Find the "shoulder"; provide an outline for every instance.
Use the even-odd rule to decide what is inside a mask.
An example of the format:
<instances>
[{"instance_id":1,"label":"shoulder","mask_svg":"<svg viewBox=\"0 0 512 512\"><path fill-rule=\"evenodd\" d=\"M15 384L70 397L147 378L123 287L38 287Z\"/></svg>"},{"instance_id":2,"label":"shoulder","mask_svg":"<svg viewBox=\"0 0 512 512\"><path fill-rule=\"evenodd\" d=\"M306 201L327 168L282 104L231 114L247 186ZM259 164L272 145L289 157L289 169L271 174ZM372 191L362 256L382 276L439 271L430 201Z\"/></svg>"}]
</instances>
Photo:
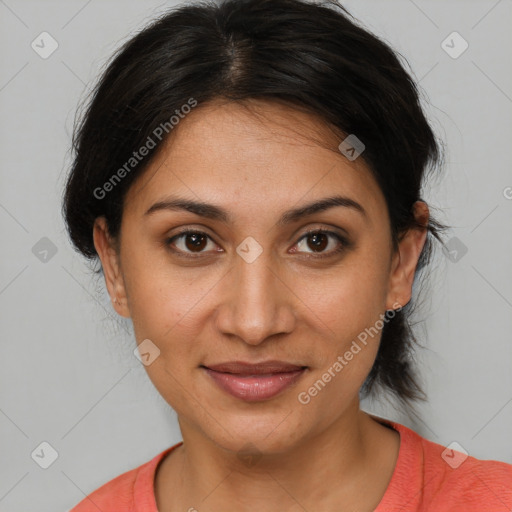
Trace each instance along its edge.
<instances>
[{"instance_id":1,"label":"shoulder","mask_svg":"<svg viewBox=\"0 0 512 512\"><path fill-rule=\"evenodd\" d=\"M134 484L138 474L145 464L124 473L107 482L97 489L88 495L73 508L69 512L91 512L99 510L105 511L114 510L114 499L118 512L130 511L133 507L133 494Z\"/></svg>"},{"instance_id":2,"label":"shoulder","mask_svg":"<svg viewBox=\"0 0 512 512\"><path fill-rule=\"evenodd\" d=\"M117 476L89 494L73 508L69 512L96 512L100 510L104 512L135 512L139 510L146 512L157 512L154 494L154 478L156 469L160 461L173 449L182 443L180 442L158 454L150 460L139 466Z\"/></svg>"},{"instance_id":3,"label":"shoulder","mask_svg":"<svg viewBox=\"0 0 512 512\"><path fill-rule=\"evenodd\" d=\"M442 503L446 510L464 506L466 512L474 511L499 510L505 506L507 511L512 509L512 465L494 460L481 460L467 454L460 445L449 445L445 447L418 436L421 440L424 463L424 475L429 495L433 503Z\"/></svg>"},{"instance_id":4,"label":"shoulder","mask_svg":"<svg viewBox=\"0 0 512 512\"><path fill-rule=\"evenodd\" d=\"M503 510L512 510L512 465L494 460L481 460L468 455L461 446L454 443L446 447L426 439L403 425L385 420L383 421L399 432L401 439L399 455L393 475L378 512L390 510L400 501L410 503L408 510L446 512L450 511L479 512Z\"/></svg>"}]
</instances>

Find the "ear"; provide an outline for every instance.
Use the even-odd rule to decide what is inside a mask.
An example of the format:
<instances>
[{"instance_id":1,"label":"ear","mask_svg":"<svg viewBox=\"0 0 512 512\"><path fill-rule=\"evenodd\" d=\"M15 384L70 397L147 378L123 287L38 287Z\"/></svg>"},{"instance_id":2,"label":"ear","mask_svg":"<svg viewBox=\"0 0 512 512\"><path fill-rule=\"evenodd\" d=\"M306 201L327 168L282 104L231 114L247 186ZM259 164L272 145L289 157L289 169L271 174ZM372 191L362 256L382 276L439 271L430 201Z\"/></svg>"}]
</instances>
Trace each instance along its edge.
<instances>
[{"instance_id":1,"label":"ear","mask_svg":"<svg viewBox=\"0 0 512 512\"><path fill-rule=\"evenodd\" d=\"M131 316L128 307L125 286L121 270L118 252L113 241L109 235L105 217L98 217L95 221L93 228L93 238L94 244L102 265L107 289L112 301L114 308L118 314L127 318Z\"/></svg>"},{"instance_id":2,"label":"ear","mask_svg":"<svg viewBox=\"0 0 512 512\"><path fill-rule=\"evenodd\" d=\"M396 309L405 306L411 299L414 277L419 257L426 241L429 216L428 206L422 201L416 201L413 206L413 211L415 219L422 227L413 227L404 233L399 243L398 248L392 259L389 287L386 304L386 309Z\"/></svg>"}]
</instances>

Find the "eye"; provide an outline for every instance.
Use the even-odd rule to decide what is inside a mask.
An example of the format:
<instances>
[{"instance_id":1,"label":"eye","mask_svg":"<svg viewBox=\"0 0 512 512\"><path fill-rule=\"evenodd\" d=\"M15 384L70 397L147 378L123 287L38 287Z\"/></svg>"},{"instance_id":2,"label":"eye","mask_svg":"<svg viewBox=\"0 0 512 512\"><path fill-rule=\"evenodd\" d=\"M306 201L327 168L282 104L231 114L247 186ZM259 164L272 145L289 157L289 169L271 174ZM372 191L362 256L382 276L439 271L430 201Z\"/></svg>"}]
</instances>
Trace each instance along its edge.
<instances>
[{"instance_id":1,"label":"eye","mask_svg":"<svg viewBox=\"0 0 512 512\"><path fill-rule=\"evenodd\" d=\"M317 258L328 257L341 252L350 246L349 242L342 236L335 232L326 230L316 229L308 232L300 238L295 247L299 250L293 249L292 253L302 252L309 253L312 257ZM165 241L175 254L182 255L188 257L198 257L207 252L208 252L208 245L211 244L210 249L222 253L222 249L215 249L216 246L209 235L201 231L187 229ZM308 247L312 251L307 251Z\"/></svg>"},{"instance_id":2,"label":"eye","mask_svg":"<svg viewBox=\"0 0 512 512\"><path fill-rule=\"evenodd\" d=\"M342 236L332 231L317 229L308 232L300 239L296 245L300 250L292 252L305 252L314 255L311 257L327 257L343 251L349 244L347 240ZM307 251L308 247L312 252ZM329 246L331 250L326 250Z\"/></svg>"},{"instance_id":3,"label":"eye","mask_svg":"<svg viewBox=\"0 0 512 512\"><path fill-rule=\"evenodd\" d=\"M209 241L215 248L215 245L209 236L204 232L192 230L185 230L178 234L168 239L166 243L170 246L174 245L178 249L176 250L171 247L171 250L176 253L184 253L187 255L194 254L194 253L199 255L205 252L204 249L208 247Z\"/></svg>"}]
</instances>

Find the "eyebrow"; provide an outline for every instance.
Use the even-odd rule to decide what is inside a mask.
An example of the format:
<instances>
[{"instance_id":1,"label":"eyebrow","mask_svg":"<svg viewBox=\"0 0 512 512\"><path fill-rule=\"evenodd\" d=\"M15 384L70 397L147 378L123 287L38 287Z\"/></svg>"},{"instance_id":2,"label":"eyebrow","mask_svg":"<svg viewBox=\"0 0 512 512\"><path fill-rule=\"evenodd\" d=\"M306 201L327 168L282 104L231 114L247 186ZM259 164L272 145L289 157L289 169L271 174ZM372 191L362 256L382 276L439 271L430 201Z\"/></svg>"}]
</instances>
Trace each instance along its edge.
<instances>
[{"instance_id":1,"label":"eyebrow","mask_svg":"<svg viewBox=\"0 0 512 512\"><path fill-rule=\"evenodd\" d=\"M231 216L226 210L216 205L203 202L186 199L172 197L168 197L155 203L146 211L144 215L150 215L158 211L167 210L171 210L175 211L184 210L205 218L222 222L228 224L231 220ZM357 202L347 197L338 195L330 197L324 198L284 212L276 224L282 226L296 222L305 217L336 207L343 207L348 208L359 213L366 218L367 215L365 209Z\"/></svg>"}]
</instances>

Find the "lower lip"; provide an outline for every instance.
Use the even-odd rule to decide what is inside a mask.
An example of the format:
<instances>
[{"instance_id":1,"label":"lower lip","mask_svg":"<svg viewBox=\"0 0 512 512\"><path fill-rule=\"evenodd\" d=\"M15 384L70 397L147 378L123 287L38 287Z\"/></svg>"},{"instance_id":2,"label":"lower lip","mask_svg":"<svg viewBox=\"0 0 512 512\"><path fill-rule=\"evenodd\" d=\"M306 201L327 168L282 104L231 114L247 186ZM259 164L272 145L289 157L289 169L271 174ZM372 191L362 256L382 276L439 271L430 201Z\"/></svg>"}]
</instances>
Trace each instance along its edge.
<instances>
[{"instance_id":1,"label":"lower lip","mask_svg":"<svg viewBox=\"0 0 512 512\"><path fill-rule=\"evenodd\" d=\"M231 395L242 400L254 402L267 400L279 394L296 382L306 370L302 369L296 371L283 373L244 377L239 375L214 371L208 368L203 368L217 384L222 389Z\"/></svg>"}]
</instances>

